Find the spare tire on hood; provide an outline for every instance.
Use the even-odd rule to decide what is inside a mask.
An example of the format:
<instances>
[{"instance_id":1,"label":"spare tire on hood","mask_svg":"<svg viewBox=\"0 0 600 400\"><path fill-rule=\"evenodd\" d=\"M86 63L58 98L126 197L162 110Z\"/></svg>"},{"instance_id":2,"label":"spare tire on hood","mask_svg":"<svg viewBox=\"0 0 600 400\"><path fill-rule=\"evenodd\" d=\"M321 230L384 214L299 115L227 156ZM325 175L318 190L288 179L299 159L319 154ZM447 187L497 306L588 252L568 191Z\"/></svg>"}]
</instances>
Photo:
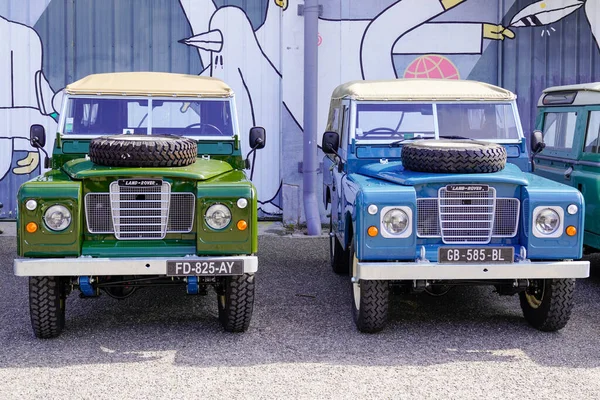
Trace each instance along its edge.
<instances>
[{"instance_id":1,"label":"spare tire on hood","mask_svg":"<svg viewBox=\"0 0 600 400\"><path fill-rule=\"evenodd\" d=\"M177 136L163 135L116 135L96 138L90 142L89 155L92 162L100 165L122 167L179 167L193 164L197 157L197 143L192 139Z\"/></svg>"},{"instance_id":2,"label":"spare tire on hood","mask_svg":"<svg viewBox=\"0 0 600 400\"><path fill-rule=\"evenodd\" d=\"M403 167L409 170L436 173L490 173L502 170L505 166L507 158L506 150L503 146L493 143L471 140L421 140L403 145L401 155Z\"/></svg>"}]
</instances>

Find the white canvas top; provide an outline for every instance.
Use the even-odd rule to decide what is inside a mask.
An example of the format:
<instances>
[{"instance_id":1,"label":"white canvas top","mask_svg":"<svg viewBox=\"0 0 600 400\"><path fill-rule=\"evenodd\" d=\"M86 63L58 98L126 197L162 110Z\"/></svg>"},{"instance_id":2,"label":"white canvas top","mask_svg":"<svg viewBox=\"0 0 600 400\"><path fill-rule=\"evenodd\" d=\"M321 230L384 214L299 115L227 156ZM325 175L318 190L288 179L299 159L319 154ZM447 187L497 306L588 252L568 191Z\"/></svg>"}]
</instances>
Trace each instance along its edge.
<instances>
[{"instance_id":1,"label":"white canvas top","mask_svg":"<svg viewBox=\"0 0 600 400\"><path fill-rule=\"evenodd\" d=\"M117 73L107 73L90 75L66 86L66 93L73 95L112 95L190 97L212 97L224 98L233 96L233 90L222 81L216 78L193 75L159 72L121 72Z\"/></svg>"},{"instance_id":2,"label":"white canvas top","mask_svg":"<svg viewBox=\"0 0 600 400\"><path fill-rule=\"evenodd\" d=\"M394 80L362 81L351 81L337 87L332 94L332 100L347 98L358 100L382 100L411 101L415 100L434 101L467 100L498 101L514 100L517 96L508 90L489 84L477 81L441 79L398 79Z\"/></svg>"}]
</instances>

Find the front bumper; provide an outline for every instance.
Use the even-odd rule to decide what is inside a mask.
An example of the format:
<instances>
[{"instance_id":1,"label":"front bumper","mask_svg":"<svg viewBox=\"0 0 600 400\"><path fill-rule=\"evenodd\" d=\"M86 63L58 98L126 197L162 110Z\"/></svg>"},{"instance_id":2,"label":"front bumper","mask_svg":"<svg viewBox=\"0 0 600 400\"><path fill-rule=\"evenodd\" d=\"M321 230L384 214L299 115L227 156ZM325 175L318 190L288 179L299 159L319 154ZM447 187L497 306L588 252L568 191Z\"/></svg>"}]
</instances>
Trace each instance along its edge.
<instances>
[{"instance_id":1,"label":"front bumper","mask_svg":"<svg viewBox=\"0 0 600 400\"><path fill-rule=\"evenodd\" d=\"M545 262L532 262L527 260L508 264L442 264L430 262L358 262L356 279L369 280L490 280L511 279L549 279L572 278L589 278L590 261L567 261Z\"/></svg>"},{"instance_id":2,"label":"front bumper","mask_svg":"<svg viewBox=\"0 0 600 400\"><path fill-rule=\"evenodd\" d=\"M130 258L95 258L89 257L67 258L39 259L31 258L14 260L14 274L18 276L101 276L124 275L166 275L167 269L167 261L183 261L187 262L198 261L215 261L242 260L244 273L256 273L258 266L258 260L256 256L249 256L206 257Z\"/></svg>"}]
</instances>

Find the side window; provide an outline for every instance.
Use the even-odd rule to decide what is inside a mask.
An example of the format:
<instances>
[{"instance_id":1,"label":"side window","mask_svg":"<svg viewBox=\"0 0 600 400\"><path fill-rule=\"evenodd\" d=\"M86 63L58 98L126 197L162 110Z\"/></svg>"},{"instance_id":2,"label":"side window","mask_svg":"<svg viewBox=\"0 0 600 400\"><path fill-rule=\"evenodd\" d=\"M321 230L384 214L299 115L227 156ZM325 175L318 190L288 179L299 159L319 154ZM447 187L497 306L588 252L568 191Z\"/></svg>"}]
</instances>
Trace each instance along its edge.
<instances>
[{"instance_id":1,"label":"side window","mask_svg":"<svg viewBox=\"0 0 600 400\"><path fill-rule=\"evenodd\" d=\"M573 146L577 117L577 112L557 112L555 113L546 113L544 117L544 126L543 137L547 147L557 150L571 150Z\"/></svg>"},{"instance_id":2,"label":"side window","mask_svg":"<svg viewBox=\"0 0 600 400\"><path fill-rule=\"evenodd\" d=\"M590 153L600 153L600 140L599 136L600 126L600 111L592 111L589 113L588 124L584 148L583 152Z\"/></svg>"},{"instance_id":3,"label":"side window","mask_svg":"<svg viewBox=\"0 0 600 400\"><path fill-rule=\"evenodd\" d=\"M340 132L341 136L340 146L342 150L342 154L345 154L348 144L349 128L348 130L349 124L349 109L347 106L343 106L343 112L341 128Z\"/></svg>"}]
</instances>

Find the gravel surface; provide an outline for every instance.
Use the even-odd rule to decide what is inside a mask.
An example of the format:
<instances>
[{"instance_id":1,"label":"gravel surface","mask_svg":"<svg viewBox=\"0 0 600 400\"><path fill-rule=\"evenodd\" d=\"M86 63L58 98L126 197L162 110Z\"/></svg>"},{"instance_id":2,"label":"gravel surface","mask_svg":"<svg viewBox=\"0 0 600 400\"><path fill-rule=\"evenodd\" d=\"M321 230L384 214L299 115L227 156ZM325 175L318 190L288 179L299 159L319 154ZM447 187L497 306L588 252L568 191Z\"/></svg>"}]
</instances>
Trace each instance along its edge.
<instances>
[{"instance_id":1,"label":"gravel surface","mask_svg":"<svg viewBox=\"0 0 600 400\"><path fill-rule=\"evenodd\" d=\"M15 238L0 236L0 399L41 398L233 398L517 398L521 399L598 398L600 380L600 258L595 259L595 277L578 282L575 309L568 327L557 333L543 333L530 328L522 318L517 297L499 297L489 288L456 288L444 297L436 298L425 295L394 295L389 325L381 334L369 335L357 333L350 314L349 279L333 275L328 264L328 244L325 238L262 237L254 319L246 334L224 334L217 320L216 296L212 291L205 297L186 296L184 288L139 291L134 297L119 302L104 295L97 299L82 299L72 294L67 303L67 327L60 339L36 340L30 329L27 299L27 280L12 275L12 261L16 253Z\"/></svg>"}]
</instances>

